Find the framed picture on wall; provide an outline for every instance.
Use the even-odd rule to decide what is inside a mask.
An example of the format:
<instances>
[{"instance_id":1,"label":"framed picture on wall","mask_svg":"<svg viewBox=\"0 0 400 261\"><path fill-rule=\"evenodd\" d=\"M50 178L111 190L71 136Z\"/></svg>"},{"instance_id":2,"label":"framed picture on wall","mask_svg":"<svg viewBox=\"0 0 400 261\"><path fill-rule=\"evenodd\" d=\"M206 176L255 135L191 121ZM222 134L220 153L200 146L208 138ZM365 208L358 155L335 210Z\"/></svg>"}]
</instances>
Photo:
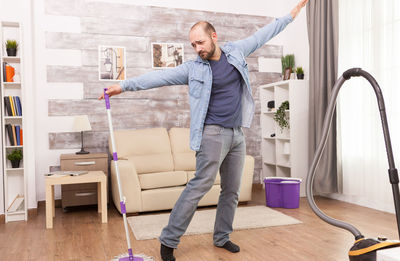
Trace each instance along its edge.
<instances>
[{"instance_id":1,"label":"framed picture on wall","mask_svg":"<svg viewBox=\"0 0 400 261\"><path fill-rule=\"evenodd\" d=\"M126 62L125 47L111 46L99 46L98 50L99 64L99 80L104 81L120 81L125 80L126 76Z\"/></svg>"},{"instance_id":2,"label":"framed picture on wall","mask_svg":"<svg viewBox=\"0 0 400 261\"><path fill-rule=\"evenodd\" d=\"M151 43L152 68L158 69L163 68L168 68L175 67L183 63L184 57L184 47L182 43Z\"/></svg>"}]
</instances>

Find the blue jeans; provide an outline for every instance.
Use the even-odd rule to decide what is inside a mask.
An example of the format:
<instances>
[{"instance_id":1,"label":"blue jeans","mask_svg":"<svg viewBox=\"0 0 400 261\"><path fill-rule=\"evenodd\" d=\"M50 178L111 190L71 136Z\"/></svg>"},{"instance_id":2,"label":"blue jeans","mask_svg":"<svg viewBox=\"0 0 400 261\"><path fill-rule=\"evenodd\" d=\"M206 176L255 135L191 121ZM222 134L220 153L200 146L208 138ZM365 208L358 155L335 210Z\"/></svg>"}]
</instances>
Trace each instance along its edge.
<instances>
[{"instance_id":1,"label":"blue jeans","mask_svg":"<svg viewBox=\"0 0 400 261\"><path fill-rule=\"evenodd\" d=\"M214 245L218 246L222 246L229 240L229 236L233 229L232 225L239 196L239 192L246 151L245 139L241 128L226 128L216 125L205 125L200 150L196 152L196 173L194 178L189 181L179 198L171 212L168 224L163 230L159 239L163 245L176 249L180 241L180 237L184 234L196 210L198 203L201 199L212 187L219 168L221 177L221 190L218 203L213 237Z\"/></svg>"}]
</instances>

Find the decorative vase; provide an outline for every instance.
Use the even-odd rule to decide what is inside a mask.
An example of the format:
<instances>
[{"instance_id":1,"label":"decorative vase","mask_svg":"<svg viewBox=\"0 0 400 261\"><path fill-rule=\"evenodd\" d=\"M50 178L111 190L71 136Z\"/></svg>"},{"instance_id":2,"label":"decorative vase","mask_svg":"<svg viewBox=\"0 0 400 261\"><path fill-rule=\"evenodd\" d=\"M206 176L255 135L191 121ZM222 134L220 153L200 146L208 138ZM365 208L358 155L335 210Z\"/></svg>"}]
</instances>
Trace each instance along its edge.
<instances>
[{"instance_id":1,"label":"decorative vase","mask_svg":"<svg viewBox=\"0 0 400 261\"><path fill-rule=\"evenodd\" d=\"M19 168L20 162L20 160L15 160L11 161L12 168Z\"/></svg>"},{"instance_id":2,"label":"decorative vase","mask_svg":"<svg viewBox=\"0 0 400 261\"><path fill-rule=\"evenodd\" d=\"M300 80L304 79L304 74L297 74L297 79L302 79Z\"/></svg>"},{"instance_id":3,"label":"decorative vase","mask_svg":"<svg viewBox=\"0 0 400 261\"><path fill-rule=\"evenodd\" d=\"M6 51L7 51L7 55L10 56L16 56L17 52L17 49L13 49L7 48Z\"/></svg>"}]
</instances>

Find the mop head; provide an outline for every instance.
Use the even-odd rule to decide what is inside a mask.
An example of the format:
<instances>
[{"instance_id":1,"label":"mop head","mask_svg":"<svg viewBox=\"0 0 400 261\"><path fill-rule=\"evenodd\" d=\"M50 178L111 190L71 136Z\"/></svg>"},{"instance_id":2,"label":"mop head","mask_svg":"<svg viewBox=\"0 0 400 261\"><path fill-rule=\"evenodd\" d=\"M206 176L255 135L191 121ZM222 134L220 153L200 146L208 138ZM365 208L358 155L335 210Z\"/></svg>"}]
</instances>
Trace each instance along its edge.
<instances>
[{"instance_id":1,"label":"mop head","mask_svg":"<svg viewBox=\"0 0 400 261\"><path fill-rule=\"evenodd\" d=\"M129 258L129 254L127 253L120 255L113 258L111 261L154 261L153 257L145 256L147 255L139 254L133 255L133 260L130 260Z\"/></svg>"}]
</instances>

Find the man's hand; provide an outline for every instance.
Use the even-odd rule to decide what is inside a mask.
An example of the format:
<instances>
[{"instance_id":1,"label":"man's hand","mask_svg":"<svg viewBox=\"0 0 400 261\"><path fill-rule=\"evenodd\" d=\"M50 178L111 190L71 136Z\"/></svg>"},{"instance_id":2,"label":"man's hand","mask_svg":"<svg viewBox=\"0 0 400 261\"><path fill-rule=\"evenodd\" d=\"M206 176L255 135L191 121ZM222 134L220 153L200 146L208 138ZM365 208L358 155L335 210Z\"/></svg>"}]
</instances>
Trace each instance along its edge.
<instances>
[{"instance_id":1,"label":"man's hand","mask_svg":"<svg viewBox=\"0 0 400 261\"><path fill-rule=\"evenodd\" d=\"M294 20L295 18L303 7L307 4L308 0L301 0L291 12L291 15Z\"/></svg>"},{"instance_id":2,"label":"man's hand","mask_svg":"<svg viewBox=\"0 0 400 261\"><path fill-rule=\"evenodd\" d=\"M122 89L120 85L118 84L116 84L108 87L106 92L109 96L109 97L120 94L122 91ZM98 100L100 100L104 99L104 91L101 96L98 97Z\"/></svg>"}]
</instances>

